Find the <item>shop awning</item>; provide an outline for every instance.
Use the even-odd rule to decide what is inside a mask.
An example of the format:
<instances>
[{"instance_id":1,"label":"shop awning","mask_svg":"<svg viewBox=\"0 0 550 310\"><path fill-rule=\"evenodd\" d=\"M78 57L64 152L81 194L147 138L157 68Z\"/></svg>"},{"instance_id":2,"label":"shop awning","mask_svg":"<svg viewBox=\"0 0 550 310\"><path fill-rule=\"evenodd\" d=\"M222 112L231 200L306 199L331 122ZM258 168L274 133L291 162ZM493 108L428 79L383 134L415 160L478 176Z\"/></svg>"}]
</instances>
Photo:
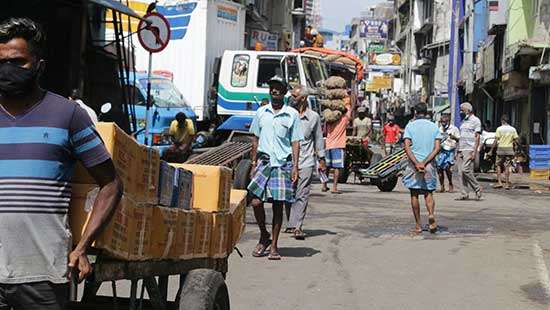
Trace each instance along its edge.
<instances>
[{"instance_id":1,"label":"shop awning","mask_svg":"<svg viewBox=\"0 0 550 310\"><path fill-rule=\"evenodd\" d=\"M138 15L137 13L127 6L120 2L116 0L90 0L88 1L97 5L102 6L108 9L110 9L135 18L142 19L142 16Z\"/></svg>"}]
</instances>

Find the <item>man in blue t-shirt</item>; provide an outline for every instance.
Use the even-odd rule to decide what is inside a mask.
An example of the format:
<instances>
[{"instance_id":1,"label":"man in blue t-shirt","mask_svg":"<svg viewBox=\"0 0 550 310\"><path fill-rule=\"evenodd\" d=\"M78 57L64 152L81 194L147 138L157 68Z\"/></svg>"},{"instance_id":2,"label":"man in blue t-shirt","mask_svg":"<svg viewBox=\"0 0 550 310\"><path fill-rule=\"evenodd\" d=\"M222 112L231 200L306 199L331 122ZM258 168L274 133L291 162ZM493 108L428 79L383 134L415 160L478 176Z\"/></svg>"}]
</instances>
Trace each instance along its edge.
<instances>
[{"instance_id":1,"label":"man in blue t-shirt","mask_svg":"<svg viewBox=\"0 0 550 310\"><path fill-rule=\"evenodd\" d=\"M435 204L433 196L433 192L437 186L437 173L433 161L440 149L441 134L437 125L426 118L427 112L427 106L423 103L415 105L415 120L411 122L406 126L404 134L405 144L405 149L409 162L403 176L403 183L411 191L411 203L416 223L414 233L418 234L422 232L418 194L424 195L428 212L429 229L431 233L435 233L437 229L435 221L434 212Z\"/></svg>"}]
</instances>

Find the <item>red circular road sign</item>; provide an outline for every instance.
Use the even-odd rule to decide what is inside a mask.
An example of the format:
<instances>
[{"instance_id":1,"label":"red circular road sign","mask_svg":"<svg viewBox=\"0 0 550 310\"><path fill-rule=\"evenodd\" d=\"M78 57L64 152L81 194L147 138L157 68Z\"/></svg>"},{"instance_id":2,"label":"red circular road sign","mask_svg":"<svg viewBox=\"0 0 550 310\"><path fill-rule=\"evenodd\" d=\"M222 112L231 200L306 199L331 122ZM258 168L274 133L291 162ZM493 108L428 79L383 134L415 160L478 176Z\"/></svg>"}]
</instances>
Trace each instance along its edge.
<instances>
[{"instance_id":1,"label":"red circular road sign","mask_svg":"<svg viewBox=\"0 0 550 310\"><path fill-rule=\"evenodd\" d=\"M156 53L161 51L168 45L170 38L170 26L168 20L163 15L153 12L145 15L140 21L138 25L138 38L143 48L152 53Z\"/></svg>"}]
</instances>

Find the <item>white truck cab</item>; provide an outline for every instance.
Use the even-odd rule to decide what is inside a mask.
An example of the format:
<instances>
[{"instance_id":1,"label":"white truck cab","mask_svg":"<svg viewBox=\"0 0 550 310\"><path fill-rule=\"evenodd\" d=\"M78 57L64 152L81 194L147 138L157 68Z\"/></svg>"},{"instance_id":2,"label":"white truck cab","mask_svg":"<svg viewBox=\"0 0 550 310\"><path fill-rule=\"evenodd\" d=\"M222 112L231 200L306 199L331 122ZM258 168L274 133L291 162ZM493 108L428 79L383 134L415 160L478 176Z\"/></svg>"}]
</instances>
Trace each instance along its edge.
<instances>
[{"instance_id":1,"label":"white truck cab","mask_svg":"<svg viewBox=\"0 0 550 310\"><path fill-rule=\"evenodd\" d=\"M253 117L263 100L270 101L268 81L274 76L278 75L286 79L290 87L302 85L314 90L318 88L321 82L328 78L328 72L322 60L314 56L288 52L246 51L225 51L220 66L217 90L217 115L222 117L224 121L217 129L222 130L248 130ZM313 95L307 99L314 110L319 110L318 102Z\"/></svg>"}]
</instances>

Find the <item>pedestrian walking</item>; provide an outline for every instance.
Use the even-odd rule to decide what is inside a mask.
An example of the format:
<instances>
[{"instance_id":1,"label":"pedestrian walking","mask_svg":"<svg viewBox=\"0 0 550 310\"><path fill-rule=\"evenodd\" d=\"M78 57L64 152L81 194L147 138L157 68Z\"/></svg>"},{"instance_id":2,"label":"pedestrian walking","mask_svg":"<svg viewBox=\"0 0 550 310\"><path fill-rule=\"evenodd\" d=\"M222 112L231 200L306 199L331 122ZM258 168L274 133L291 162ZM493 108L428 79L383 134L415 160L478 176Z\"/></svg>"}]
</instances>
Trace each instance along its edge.
<instances>
[{"instance_id":1,"label":"pedestrian walking","mask_svg":"<svg viewBox=\"0 0 550 310\"><path fill-rule=\"evenodd\" d=\"M344 168L345 158L346 138L347 140L346 130L351 118L350 97L345 98L347 109L339 121L325 125L327 133L325 142L326 148L326 161L327 169L333 169L333 185L331 191L334 194L338 194L342 193L338 189L338 182L341 171ZM325 192L329 190L327 184L328 183L323 183L322 191Z\"/></svg>"},{"instance_id":2,"label":"pedestrian walking","mask_svg":"<svg viewBox=\"0 0 550 310\"><path fill-rule=\"evenodd\" d=\"M440 184L440 191L441 193L445 192L445 175L447 176L449 187L449 192L453 194L454 190L452 175L452 168L455 164L455 160L457 156L456 149L460 136L460 132L458 128L450 123L450 114L442 114L440 121L440 125L439 129L442 137L441 148L440 153L437 155L436 160Z\"/></svg>"},{"instance_id":3,"label":"pedestrian walking","mask_svg":"<svg viewBox=\"0 0 550 310\"><path fill-rule=\"evenodd\" d=\"M501 118L501 126L496 129L495 139L490 153L494 154L496 148L496 159L497 177L498 183L493 188L502 188L503 186L501 176L503 171L505 176L505 189L509 190L511 188L510 173L515 157L515 147L519 142L519 137L516 129L509 124L509 120L507 115L503 115Z\"/></svg>"},{"instance_id":4,"label":"pedestrian walking","mask_svg":"<svg viewBox=\"0 0 550 310\"><path fill-rule=\"evenodd\" d=\"M385 157L394 151L396 145L400 139L401 129L399 125L395 123L395 119L393 115L388 115L388 121L384 126L382 131L384 150Z\"/></svg>"},{"instance_id":5,"label":"pedestrian walking","mask_svg":"<svg viewBox=\"0 0 550 310\"><path fill-rule=\"evenodd\" d=\"M465 102L460 105L460 116L462 120L462 123L460 127L460 137L458 151L458 155L460 163L460 173L462 181L462 186L461 195L455 200L469 200L469 192L473 191L477 200L481 200L482 196L481 188L474 174L474 164L479 148L481 129L481 121L474 115L472 106L469 102Z\"/></svg>"},{"instance_id":6,"label":"pedestrian walking","mask_svg":"<svg viewBox=\"0 0 550 310\"><path fill-rule=\"evenodd\" d=\"M294 202L294 187L299 177L299 164L300 142L303 138L299 114L295 109L284 104L284 97L287 91L287 85L282 78L277 76L270 79L269 84L271 103L258 109L251 125L250 132L254 134L251 153L253 165L251 173L252 180L248 187L248 191L253 198L252 203L256 220L260 230L260 240L252 254L255 258L265 256L266 251L271 246L268 257L271 261L281 259L278 249L278 241L283 219L283 210L285 203ZM273 210L272 231L272 241L270 235L266 228L264 202L271 202Z\"/></svg>"},{"instance_id":7,"label":"pedestrian walking","mask_svg":"<svg viewBox=\"0 0 550 310\"><path fill-rule=\"evenodd\" d=\"M308 92L304 86L298 86L293 89L291 93L292 97L295 98L296 106L300 116L300 121L302 132L304 138L300 143L299 170L299 177L296 188L295 200L291 207L288 226L293 229L294 238L298 240L303 240L306 236L302 228L308 206L312 180L317 160L319 161L320 168L321 172L326 170L324 143L320 116L316 112L309 108L307 100Z\"/></svg>"},{"instance_id":8,"label":"pedestrian walking","mask_svg":"<svg viewBox=\"0 0 550 310\"><path fill-rule=\"evenodd\" d=\"M418 234L422 232L419 201L419 195L424 195L428 215L429 231L434 234L438 228L435 219L435 203L433 192L437 186L437 181L436 170L433 162L440 149L441 135L439 129L436 124L427 119L427 106L423 103L415 105L415 120L411 122L406 126L404 134L405 144L405 151L409 161L403 176L403 184L410 190L412 211L416 222L416 226L413 232Z\"/></svg>"},{"instance_id":9,"label":"pedestrian walking","mask_svg":"<svg viewBox=\"0 0 550 310\"><path fill-rule=\"evenodd\" d=\"M38 24L27 18L12 18L0 23L0 193L2 197L0 208L0 309L55 310L65 309L65 304L68 300L69 280L72 276L81 281L93 270L87 258L88 250L94 240L107 224L122 195L122 186L110 157L86 111L75 102L41 88L38 81L45 68L45 36ZM73 168L78 160L82 162L100 187L91 215L81 240L70 254L71 237L67 230Z\"/></svg>"}]
</instances>

